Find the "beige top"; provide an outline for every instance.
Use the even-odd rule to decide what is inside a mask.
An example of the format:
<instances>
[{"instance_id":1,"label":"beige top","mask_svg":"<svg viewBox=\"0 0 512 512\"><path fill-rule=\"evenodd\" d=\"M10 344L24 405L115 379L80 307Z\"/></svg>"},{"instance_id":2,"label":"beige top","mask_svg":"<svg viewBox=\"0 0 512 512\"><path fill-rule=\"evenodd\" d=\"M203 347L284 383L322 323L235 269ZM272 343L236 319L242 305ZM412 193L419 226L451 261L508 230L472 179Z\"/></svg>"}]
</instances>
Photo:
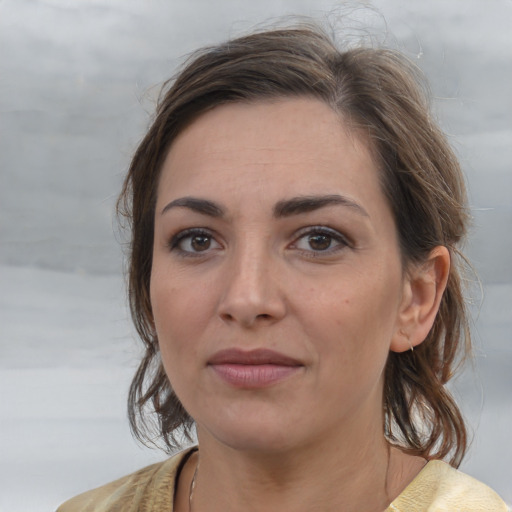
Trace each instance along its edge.
<instances>
[{"instance_id":1,"label":"beige top","mask_svg":"<svg viewBox=\"0 0 512 512\"><path fill-rule=\"evenodd\" d=\"M479 481L454 469L443 461L429 461L415 478L388 508L385 512L508 512L508 507L494 491ZM56 512L172 512L176 476L182 462L189 454L191 450L186 450L161 463L154 464L106 485L79 495L63 504Z\"/></svg>"}]
</instances>

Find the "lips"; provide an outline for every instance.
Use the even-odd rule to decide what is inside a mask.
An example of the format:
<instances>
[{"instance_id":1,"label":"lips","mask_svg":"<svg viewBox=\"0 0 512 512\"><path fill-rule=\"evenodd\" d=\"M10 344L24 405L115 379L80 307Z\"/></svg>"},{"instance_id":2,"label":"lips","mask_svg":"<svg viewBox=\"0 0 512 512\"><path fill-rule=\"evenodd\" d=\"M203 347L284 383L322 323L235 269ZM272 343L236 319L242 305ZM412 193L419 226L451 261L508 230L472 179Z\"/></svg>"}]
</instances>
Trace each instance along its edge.
<instances>
[{"instance_id":1,"label":"lips","mask_svg":"<svg viewBox=\"0 0 512 512\"><path fill-rule=\"evenodd\" d=\"M232 386L240 388L251 389L266 387L276 384L290 377L300 371L304 366L300 361L275 351L264 349L245 351L237 349L229 349L217 352L208 362L208 366L226 383Z\"/></svg>"},{"instance_id":2,"label":"lips","mask_svg":"<svg viewBox=\"0 0 512 512\"><path fill-rule=\"evenodd\" d=\"M244 351L237 349L228 349L217 352L209 361L209 364L214 365L230 364L251 365L270 365L293 366L302 366L302 364L297 360L281 353L266 349L259 349L248 351Z\"/></svg>"}]
</instances>

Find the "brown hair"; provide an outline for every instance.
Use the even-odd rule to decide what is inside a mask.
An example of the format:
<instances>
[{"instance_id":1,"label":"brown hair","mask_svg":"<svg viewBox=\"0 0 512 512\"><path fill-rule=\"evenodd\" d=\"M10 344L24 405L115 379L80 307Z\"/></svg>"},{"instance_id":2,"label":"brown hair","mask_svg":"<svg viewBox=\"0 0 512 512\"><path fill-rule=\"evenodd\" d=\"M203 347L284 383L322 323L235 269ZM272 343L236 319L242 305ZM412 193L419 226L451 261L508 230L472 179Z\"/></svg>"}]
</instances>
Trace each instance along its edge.
<instances>
[{"instance_id":1,"label":"brown hair","mask_svg":"<svg viewBox=\"0 0 512 512\"><path fill-rule=\"evenodd\" d=\"M135 153L118 202L118 212L129 220L131 231L129 270L129 296L132 318L145 347L145 353L131 385L129 396L129 416L132 429L139 440L150 440L153 425L146 409L150 407L158 420L158 432L169 449L178 445L176 434L181 428L188 437L193 423L171 388L160 359L157 335L153 324L149 292L152 258L154 211L160 169L175 137L199 115L222 104L282 97L304 96L316 98L328 104L356 131L367 139L381 172L382 186L391 206L397 226L404 266L424 261L434 246L443 245L450 250L452 262L448 283L435 323L425 341L412 352L390 353L386 368L383 404L386 436L408 452L430 458L449 458L453 465L459 465L466 450L466 430L460 411L444 386L452 376L459 352L467 354L470 341L460 274L462 261L456 247L465 234L467 221L464 181L457 161L442 132L431 118L421 72L397 51L364 47L341 51L323 30L312 24L302 24L294 27L257 32L195 53L174 80L168 83L159 102L153 123Z\"/></svg>"}]
</instances>

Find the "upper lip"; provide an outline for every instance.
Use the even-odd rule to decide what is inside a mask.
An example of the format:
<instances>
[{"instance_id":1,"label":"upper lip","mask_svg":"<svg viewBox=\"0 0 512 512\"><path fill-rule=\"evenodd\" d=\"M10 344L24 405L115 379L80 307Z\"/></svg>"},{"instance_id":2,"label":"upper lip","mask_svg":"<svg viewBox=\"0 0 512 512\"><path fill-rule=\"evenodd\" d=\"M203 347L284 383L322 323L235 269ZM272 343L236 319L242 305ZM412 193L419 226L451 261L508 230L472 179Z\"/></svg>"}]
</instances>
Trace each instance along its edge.
<instances>
[{"instance_id":1,"label":"upper lip","mask_svg":"<svg viewBox=\"0 0 512 512\"><path fill-rule=\"evenodd\" d=\"M208 361L209 365L235 364L246 365L258 365L271 364L285 366L304 366L299 360L272 350L266 349L243 350L234 348L217 351Z\"/></svg>"}]
</instances>

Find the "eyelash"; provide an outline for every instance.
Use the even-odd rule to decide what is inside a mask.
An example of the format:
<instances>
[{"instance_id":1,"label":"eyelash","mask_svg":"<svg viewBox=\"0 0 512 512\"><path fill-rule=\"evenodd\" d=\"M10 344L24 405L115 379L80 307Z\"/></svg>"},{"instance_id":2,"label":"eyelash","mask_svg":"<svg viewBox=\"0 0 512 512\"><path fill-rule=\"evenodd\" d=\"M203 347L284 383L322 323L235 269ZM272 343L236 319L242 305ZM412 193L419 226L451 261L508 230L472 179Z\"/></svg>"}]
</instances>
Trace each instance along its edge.
<instances>
[{"instance_id":1,"label":"eyelash","mask_svg":"<svg viewBox=\"0 0 512 512\"><path fill-rule=\"evenodd\" d=\"M354 247L348 238L336 230L328 227L319 225L320 226L311 226L300 230L291 245L292 249L300 241L308 236L321 235L326 236L338 244L333 247L329 247L324 250L316 250L312 249L308 250L302 249L298 249L306 256L312 258L324 257L338 252L348 247ZM208 250L195 252L182 249L180 245L185 239L197 236L204 236L216 241L215 236L211 231L203 228L190 228L179 232L172 237L168 244L169 250L179 252L181 256L190 257L198 257L202 256L202 252L208 252Z\"/></svg>"},{"instance_id":2,"label":"eyelash","mask_svg":"<svg viewBox=\"0 0 512 512\"><path fill-rule=\"evenodd\" d=\"M168 245L170 251L175 251L179 252L181 256L190 257L197 257L202 255L202 251L194 252L184 250L178 246L187 238L191 238L195 236L203 236L207 237L211 239L215 239L214 234L210 231L203 228L190 228L179 232L172 237L169 242Z\"/></svg>"},{"instance_id":3,"label":"eyelash","mask_svg":"<svg viewBox=\"0 0 512 512\"><path fill-rule=\"evenodd\" d=\"M319 258L334 254L348 247L353 247L353 245L346 236L342 234L338 231L328 227L319 225L320 226L311 226L301 230L292 245L292 246L296 245L300 240L316 235L324 235L328 237L333 241L337 243L334 247L330 247L324 250L301 250L301 252L311 258Z\"/></svg>"}]
</instances>

